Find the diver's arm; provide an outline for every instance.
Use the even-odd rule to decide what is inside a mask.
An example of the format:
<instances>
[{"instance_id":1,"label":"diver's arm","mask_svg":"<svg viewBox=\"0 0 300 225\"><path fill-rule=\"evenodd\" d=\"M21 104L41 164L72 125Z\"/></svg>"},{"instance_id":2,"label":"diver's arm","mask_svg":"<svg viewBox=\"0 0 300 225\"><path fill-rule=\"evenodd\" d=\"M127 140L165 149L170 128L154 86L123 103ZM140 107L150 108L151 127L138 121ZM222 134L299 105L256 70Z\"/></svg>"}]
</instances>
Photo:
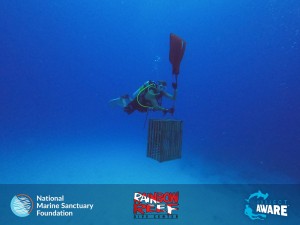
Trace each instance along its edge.
<instances>
[{"instance_id":1,"label":"diver's arm","mask_svg":"<svg viewBox=\"0 0 300 225\"><path fill-rule=\"evenodd\" d=\"M168 109L163 107L159 105L155 97L151 96L153 97L148 98L148 101L150 101L152 106L153 111L154 110L157 110L162 111L165 116L166 113L170 113L172 116L174 112L174 108L173 107Z\"/></svg>"},{"instance_id":2,"label":"diver's arm","mask_svg":"<svg viewBox=\"0 0 300 225\"><path fill-rule=\"evenodd\" d=\"M177 89L174 89L173 95L171 95L171 94L167 92L163 92L163 95L168 98L172 100L176 100L177 94Z\"/></svg>"},{"instance_id":3,"label":"diver's arm","mask_svg":"<svg viewBox=\"0 0 300 225\"><path fill-rule=\"evenodd\" d=\"M147 100L151 102L152 108L152 109L157 110L164 111L162 112L167 112L168 110L168 109L163 107L159 105L155 96L155 93L151 90L149 90L146 96L147 99L149 99ZM165 95L165 92L163 92L163 95ZM171 98L173 97L170 94Z\"/></svg>"},{"instance_id":4,"label":"diver's arm","mask_svg":"<svg viewBox=\"0 0 300 225\"><path fill-rule=\"evenodd\" d=\"M168 109L165 108L160 106L155 98L151 98L150 101L153 109L156 110L164 111Z\"/></svg>"}]
</instances>

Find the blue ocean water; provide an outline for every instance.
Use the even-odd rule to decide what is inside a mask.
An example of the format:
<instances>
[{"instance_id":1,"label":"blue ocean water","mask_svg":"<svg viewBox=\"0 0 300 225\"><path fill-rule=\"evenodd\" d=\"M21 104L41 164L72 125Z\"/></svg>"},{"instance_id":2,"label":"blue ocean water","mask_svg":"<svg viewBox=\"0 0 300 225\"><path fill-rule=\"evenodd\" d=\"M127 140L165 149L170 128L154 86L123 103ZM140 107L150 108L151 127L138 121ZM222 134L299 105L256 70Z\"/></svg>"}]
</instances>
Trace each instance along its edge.
<instances>
[{"instance_id":1,"label":"blue ocean water","mask_svg":"<svg viewBox=\"0 0 300 225\"><path fill-rule=\"evenodd\" d=\"M261 1L186 0L144 1L135 0L45 1L30 0L24 1L0 1L0 156L1 162L0 167L1 183L299 183L300 116L300 56L299 52L300 2L296 0L279 1L275 0ZM174 118L184 120L183 141L183 159L161 163L146 158L147 130L144 126L145 114L135 113L129 116L120 109L109 107L109 100L127 93L131 94L147 80L165 79L168 83L168 91L173 92L170 85L173 80L169 58L169 35L172 31L186 40L187 46L178 80L178 96ZM148 118L166 118L159 112L151 112ZM164 100L164 105L170 107L172 102Z\"/></svg>"}]
</instances>

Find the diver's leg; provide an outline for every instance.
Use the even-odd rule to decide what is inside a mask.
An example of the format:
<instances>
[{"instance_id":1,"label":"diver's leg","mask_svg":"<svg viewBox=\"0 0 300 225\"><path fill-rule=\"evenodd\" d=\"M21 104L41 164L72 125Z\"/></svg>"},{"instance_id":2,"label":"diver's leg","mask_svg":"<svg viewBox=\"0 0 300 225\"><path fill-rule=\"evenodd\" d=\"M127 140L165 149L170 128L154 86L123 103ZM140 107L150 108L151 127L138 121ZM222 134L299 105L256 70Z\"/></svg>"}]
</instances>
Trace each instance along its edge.
<instances>
[{"instance_id":1,"label":"diver's leg","mask_svg":"<svg viewBox=\"0 0 300 225\"><path fill-rule=\"evenodd\" d=\"M122 98L122 103L123 107L126 107L128 103L126 100L127 99Z\"/></svg>"},{"instance_id":2,"label":"diver's leg","mask_svg":"<svg viewBox=\"0 0 300 225\"><path fill-rule=\"evenodd\" d=\"M131 99L129 95L127 94L122 96L121 95L121 99L123 107L126 107L131 101Z\"/></svg>"},{"instance_id":3,"label":"diver's leg","mask_svg":"<svg viewBox=\"0 0 300 225\"><path fill-rule=\"evenodd\" d=\"M127 106L130 102L131 101L129 95L125 95L121 96L121 97L110 100L109 103L112 106L116 106L123 107L123 108Z\"/></svg>"}]
</instances>

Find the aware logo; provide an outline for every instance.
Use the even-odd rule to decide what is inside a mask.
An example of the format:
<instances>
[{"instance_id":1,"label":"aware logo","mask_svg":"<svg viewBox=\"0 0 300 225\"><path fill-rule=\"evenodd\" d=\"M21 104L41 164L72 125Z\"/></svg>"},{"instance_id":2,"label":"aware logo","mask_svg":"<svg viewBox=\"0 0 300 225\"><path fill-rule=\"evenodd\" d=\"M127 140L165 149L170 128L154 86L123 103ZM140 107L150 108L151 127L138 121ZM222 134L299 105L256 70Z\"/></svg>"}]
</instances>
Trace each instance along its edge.
<instances>
[{"instance_id":1,"label":"aware logo","mask_svg":"<svg viewBox=\"0 0 300 225\"><path fill-rule=\"evenodd\" d=\"M248 203L245 208L244 213L247 216L252 220L262 220L266 219L267 215L268 214L282 216L286 217L287 215L288 217L287 210L287 200L270 200L268 199L269 195L268 193L263 193L259 190L259 191L254 193L250 195L248 199L244 200ZM255 211L253 210L255 207Z\"/></svg>"},{"instance_id":2,"label":"aware logo","mask_svg":"<svg viewBox=\"0 0 300 225\"><path fill-rule=\"evenodd\" d=\"M12 212L17 216L21 217L25 217L29 215L32 211L34 206L34 204L32 200L28 195L23 194L19 194L15 196L14 196L12 200L11 199L11 204L10 204Z\"/></svg>"}]
</instances>

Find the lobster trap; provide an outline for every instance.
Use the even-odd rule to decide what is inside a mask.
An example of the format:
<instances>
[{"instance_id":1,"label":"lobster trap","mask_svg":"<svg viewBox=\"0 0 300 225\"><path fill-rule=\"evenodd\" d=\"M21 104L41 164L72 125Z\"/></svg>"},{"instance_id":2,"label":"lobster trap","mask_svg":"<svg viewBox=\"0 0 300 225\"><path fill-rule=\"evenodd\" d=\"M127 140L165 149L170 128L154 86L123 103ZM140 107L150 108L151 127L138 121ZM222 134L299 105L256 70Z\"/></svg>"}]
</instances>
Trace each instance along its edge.
<instances>
[{"instance_id":1,"label":"lobster trap","mask_svg":"<svg viewBox=\"0 0 300 225\"><path fill-rule=\"evenodd\" d=\"M182 148L182 129L183 121L179 120L165 120L149 119L148 133L147 156L156 160L160 162L181 158Z\"/></svg>"}]
</instances>

